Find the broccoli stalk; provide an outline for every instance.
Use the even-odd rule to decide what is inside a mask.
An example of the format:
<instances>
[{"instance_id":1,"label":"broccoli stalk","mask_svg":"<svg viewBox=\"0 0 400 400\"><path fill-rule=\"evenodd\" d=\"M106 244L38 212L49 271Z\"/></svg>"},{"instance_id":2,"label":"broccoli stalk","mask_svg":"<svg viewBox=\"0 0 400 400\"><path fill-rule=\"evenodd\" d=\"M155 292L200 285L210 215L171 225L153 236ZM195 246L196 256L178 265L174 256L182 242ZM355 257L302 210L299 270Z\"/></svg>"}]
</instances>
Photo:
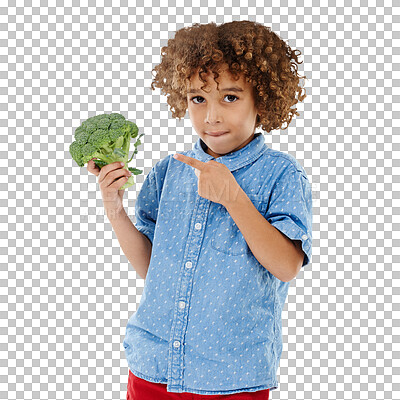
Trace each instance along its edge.
<instances>
[{"instance_id":1,"label":"broccoli stalk","mask_svg":"<svg viewBox=\"0 0 400 400\"><path fill-rule=\"evenodd\" d=\"M103 114L92 117L83 122L75 131L75 140L70 146L70 154L77 164L82 167L93 158L96 165L100 168L114 162L124 162L124 168L132 172L128 180L120 189L121 190L129 187L134 184L133 176L141 173L144 171L127 166L138 151L137 147L141 144L140 138L145 134L138 136L138 128L136 124L127 120L121 114L113 113L111 114ZM129 159L129 153L131 138L138 138L134 144L135 149Z\"/></svg>"}]
</instances>

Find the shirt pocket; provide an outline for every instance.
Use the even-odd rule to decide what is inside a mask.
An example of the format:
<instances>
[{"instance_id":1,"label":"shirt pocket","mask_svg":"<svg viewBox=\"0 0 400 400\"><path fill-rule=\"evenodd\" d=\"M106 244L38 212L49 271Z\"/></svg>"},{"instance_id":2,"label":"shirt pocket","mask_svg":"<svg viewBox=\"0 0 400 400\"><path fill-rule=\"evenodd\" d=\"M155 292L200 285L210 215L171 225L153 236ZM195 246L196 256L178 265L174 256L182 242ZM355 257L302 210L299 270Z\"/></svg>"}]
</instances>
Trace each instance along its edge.
<instances>
[{"instance_id":1,"label":"shirt pocket","mask_svg":"<svg viewBox=\"0 0 400 400\"><path fill-rule=\"evenodd\" d=\"M235 222L225 207L220 204L220 210L221 216L217 222L217 227L211 240L211 247L219 252L234 256L243 255L251 252L251 251L243 235L237 226ZM246 194L263 217L264 216L268 205L268 201L265 197L258 195L252 195Z\"/></svg>"}]
</instances>

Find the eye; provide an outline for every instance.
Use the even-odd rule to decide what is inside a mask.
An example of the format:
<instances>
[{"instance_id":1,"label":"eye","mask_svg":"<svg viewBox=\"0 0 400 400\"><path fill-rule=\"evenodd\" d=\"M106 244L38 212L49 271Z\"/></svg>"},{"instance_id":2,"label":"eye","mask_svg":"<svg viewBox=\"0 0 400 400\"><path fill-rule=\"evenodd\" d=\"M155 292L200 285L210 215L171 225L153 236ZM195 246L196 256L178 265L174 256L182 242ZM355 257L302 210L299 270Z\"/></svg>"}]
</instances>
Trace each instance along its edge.
<instances>
[{"instance_id":1,"label":"eye","mask_svg":"<svg viewBox=\"0 0 400 400\"><path fill-rule=\"evenodd\" d=\"M195 96L191 98L191 101L195 103L196 104L200 104L195 102L194 102L194 98L195 99L199 98L204 99L200 96Z\"/></svg>"},{"instance_id":2,"label":"eye","mask_svg":"<svg viewBox=\"0 0 400 400\"><path fill-rule=\"evenodd\" d=\"M199 98L204 100L205 99L201 96L195 96L191 98L191 101L195 103L193 104L200 104L202 103L198 103L193 100ZM228 94L229 95L225 95L225 97L229 97L228 96L232 98L232 97L238 99L238 97L237 96ZM231 103L235 101L233 101L228 102Z\"/></svg>"},{"instance_id":3,"label":"eye","mask_svg":"<svg viewBox=\"0 0 400 400\"><path fill-rule=\"evenodd\" d=\"M227 95L224 97L230 96L228 97L233 97L237 99L238 99L238 97L234 95Z\"/></svg>"}]
</instances>

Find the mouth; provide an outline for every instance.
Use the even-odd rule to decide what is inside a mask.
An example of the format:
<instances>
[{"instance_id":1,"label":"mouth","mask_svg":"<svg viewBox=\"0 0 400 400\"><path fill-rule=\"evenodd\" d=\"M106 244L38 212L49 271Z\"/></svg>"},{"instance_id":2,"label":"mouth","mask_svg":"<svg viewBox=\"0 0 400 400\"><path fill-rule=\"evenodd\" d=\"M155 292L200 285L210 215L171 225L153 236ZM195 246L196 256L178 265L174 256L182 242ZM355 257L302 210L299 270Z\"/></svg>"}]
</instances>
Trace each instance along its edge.
<instances>
[{"instance_id":1,"label":"mouth","mask_svg":"<svg viewBox=\"0 0 400 400\"><path fill-rule=\"evenodd\" d=\"M213 132L204 132L208 135L213 136L220 136L226 133L228 133L228 131L217 131Z\"/></svg>"}]
</instances>

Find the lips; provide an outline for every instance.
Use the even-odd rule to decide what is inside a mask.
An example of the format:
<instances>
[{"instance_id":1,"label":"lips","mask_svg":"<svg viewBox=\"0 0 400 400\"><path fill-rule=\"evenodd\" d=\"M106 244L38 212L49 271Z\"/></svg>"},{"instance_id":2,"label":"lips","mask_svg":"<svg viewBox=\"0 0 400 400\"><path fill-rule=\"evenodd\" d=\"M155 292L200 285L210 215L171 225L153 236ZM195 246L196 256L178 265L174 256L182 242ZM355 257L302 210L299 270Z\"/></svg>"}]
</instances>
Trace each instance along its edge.
<instances>
[{"instance_id":1,"label":"lips","mask_svg":"<svg viewBox=\"0 0 400 400\"><path fill-rule=\"evenodd\" d=\"M228 132L229 131L217 131L215 132L204 132L207 134L211 136L220 136Z\"/></svg>"}]
</instances>

